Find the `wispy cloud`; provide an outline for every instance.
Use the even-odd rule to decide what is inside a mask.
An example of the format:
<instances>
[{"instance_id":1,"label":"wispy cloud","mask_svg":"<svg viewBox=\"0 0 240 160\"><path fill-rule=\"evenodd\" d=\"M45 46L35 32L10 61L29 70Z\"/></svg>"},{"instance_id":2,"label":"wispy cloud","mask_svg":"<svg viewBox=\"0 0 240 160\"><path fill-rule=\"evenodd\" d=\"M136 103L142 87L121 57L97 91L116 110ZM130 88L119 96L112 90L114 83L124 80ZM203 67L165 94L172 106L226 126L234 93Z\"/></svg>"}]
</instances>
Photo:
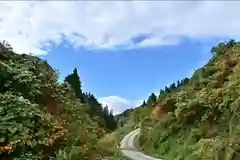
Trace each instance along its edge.
<instances>
[{"instance_id":1,"label":"wispy cloud","mask_svg":"<svg viewBox=\"0 0 240 160\"><path fill-rule=\"evenodd\" d=\"M240 36L240 30L239 11L240 2L236 1L198 1L178 2L174 1L142 2L131 1L119 2L111 2L63 1L59 2L47 1L15 2L0 2L0 38L9 41L18 52L32 52L36 54L43 54L47 52L41 49L45 46L49 47L49 41L58 46L64 39L72 43L74 47L84 46L92 48L112 48L118 46L123 46L127 48L142 47L160 45L175 44L181 42L181 37L198 38L204 38L214 36ZM144 37L137 43L133 41L133 37L150 34L151 36Z\"/></svg>"}]
</instances>

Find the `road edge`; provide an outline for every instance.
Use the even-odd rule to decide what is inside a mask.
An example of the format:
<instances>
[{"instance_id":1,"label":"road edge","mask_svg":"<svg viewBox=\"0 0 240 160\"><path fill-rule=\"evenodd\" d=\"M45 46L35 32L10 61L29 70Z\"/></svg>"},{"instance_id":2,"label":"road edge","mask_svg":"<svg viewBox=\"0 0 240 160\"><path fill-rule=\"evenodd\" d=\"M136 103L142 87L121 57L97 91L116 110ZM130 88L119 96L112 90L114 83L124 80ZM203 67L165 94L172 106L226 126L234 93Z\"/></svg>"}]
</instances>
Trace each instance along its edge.
<instances>
[{"instance_id":1,"label":"road edge","mask_svg":"<svg viewBox=\"0 0 240 160\"><path fill-rule=\"evenodd\" d=\"M134 135L134 141L136 137L138 134L139 136L140 128L139 128L137 129L136 129L130 132L124 136L120 142L120 148L119 148L122 154L126 157L132 159L132 158L125 153L124 150L126 150L126 146L124 149L124 144L123 142L130 138L131 135L134 134L135 134L137 135ZM150 159L153 160L164 160L162 159L150 156L144 153L140 150L138 149L140 148L137 148L135 143L133 143L134 150L140 154L142 155L140 156L146 158L146 160ZM139 133L136 134L136 131L137 132ZM133 160L135 160L134 158Z\"/></svg>"}]
</instances>

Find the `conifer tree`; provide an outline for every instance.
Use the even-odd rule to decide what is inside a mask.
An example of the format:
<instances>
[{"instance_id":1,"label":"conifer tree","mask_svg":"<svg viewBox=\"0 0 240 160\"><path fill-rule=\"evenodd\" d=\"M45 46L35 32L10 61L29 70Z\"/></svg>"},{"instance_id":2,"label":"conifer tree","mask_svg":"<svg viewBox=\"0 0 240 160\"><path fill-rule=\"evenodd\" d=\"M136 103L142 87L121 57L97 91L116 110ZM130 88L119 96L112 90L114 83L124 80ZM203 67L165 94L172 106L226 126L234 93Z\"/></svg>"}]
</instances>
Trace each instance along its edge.
<instances>
[{"instance_id":1,"label":"conifer tree","mask_svg":"<svg viewBox=\"0 0 240 160\"><path fill-rule=\"evenodd\" d=\"M153 93L149 96L149 97L147 101L147 104L150 106L154 105L156 103L157 99L156 95Z\"/></svg>"},{"instance_id":2,"label":"conifer tree","mask_svg":"<svg viewBox=\"0 0 240 160\"><path fill-rule=\"evenodd\" d=\"M147 105L145 100L144 100L142 105L143 107Z\"/></svg>"},{"instance_id":3,"label":"conifer tree","mask_svg":"<svg viewBox=\"0 0 240 160\"><path fill-rule=\"evenodd\" d=\"M164 90L160 89L160 94L159 95L163 94L164 92Z\"/></svg>"},{"instance_id":4,"label":"conifer tree","mask_svg":"<svg viewBox=\"0 0 240 160\"><path fill-rule=\"evenodd\" d=\"M169 90L172 90L176 88L176 87L175 83L172 83L169 88L171 89Z\"/></svg>"},{"instance_id":5,"label":"conifer tree","mask_svg":"<svg viewBox=\"0 0 240 160\"><path fill-rule=\"evenodd\" d=\"M65 82L66 81L70 84L73 89L75 93L77 98L79 98L83 103L84 101L84 99L83 94L81 88L81 83L77 70L77 68L74 68L73 73L69 75L65 78Z\"/></svg>"}]
</instances>

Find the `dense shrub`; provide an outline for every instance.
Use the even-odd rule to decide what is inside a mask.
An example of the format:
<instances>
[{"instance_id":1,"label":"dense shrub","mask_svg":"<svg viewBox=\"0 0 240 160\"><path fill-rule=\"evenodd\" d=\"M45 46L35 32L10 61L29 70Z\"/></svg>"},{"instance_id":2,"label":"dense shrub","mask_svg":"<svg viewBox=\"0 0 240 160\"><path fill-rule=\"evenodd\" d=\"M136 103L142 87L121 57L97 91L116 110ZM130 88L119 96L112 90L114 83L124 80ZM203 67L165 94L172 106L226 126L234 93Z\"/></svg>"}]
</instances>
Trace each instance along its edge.
<instances>
[{"instance_id":1,"label":"dense shrub","mask_svg":"<svg viewBox=\"0 0 240 160\"><path fill-rule=\"evenodd\" d=\"M85 94L79 89L77 92L73 87L74 80L69 83L67 81L60 83L58 80L58 72L51 67L45 60L41 60L39 57L23 54L15 54L8 43L2 42L0 45L0 124L0 159L7 160L13 159L16 160L24 160L44 159L73 160L88 159L92 151L96 149L97 140L101 137L105 135L106 131L110 131L115 129L115 119L112 118L112 113L107 110L104 111L102 106L92 94ZM99 119L104 122L112 125L100 125ZM83 95L84 101L78 97ZM95 117L96 114L101 116ZM79 79L79 76L74 77Z\"/></svg>"},{"instance_id":2,"label":"dense shrub","mask_svg":"<svg viewBox=\"0 0 240 160\"><path fill-rule=\"evenodd\" d=\"M140 147L146 152L150 154L164 159L201 160L201 159L208 160L216 159L221 160L230 160L239 158L240 152L239 144L240 128L239 119L240 121L240 82L239 75L240 49L239 47L240 43L232 40L228 42L223 42L212 48L213 57L210 59L209 63L195 71L189 82L182 85L176 86L172 92L167 87L167 92L162 89L157 101L156 107L160 109L153 109L153 112L161 111L161 105L170 97L176 100L175 106L173 112L161 112L161 114L155 118L151 115L145 115L145 118L142 118L141 133L139 139Z\"/></svg>"}]
</instances>

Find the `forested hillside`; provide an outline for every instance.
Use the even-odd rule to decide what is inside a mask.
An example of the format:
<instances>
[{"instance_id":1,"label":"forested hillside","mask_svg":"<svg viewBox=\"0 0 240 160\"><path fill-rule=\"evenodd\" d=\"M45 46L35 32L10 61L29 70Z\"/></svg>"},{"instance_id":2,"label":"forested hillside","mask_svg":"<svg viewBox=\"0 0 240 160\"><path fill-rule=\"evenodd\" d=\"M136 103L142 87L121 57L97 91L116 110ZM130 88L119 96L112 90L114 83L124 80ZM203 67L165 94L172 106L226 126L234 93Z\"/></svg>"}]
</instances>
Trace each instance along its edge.
<instances>
[{"instance_id":1,"label":"forested hillside","mask_svg":"<svg viewBox=\"0 0 240 160\"><path fill-rule=\"evenodd\" d=\"M105 133L113 131L117 124L112 113L107 107L102 107L93 94L81 91L81 82L76 67L71 74L66 77L63 83L58 82L58 74L47 62L35 56L24 54L18 54L14 53L10 45L4 41L0 43L0 135L0 160L35 160L39 159L64 160L81 160L94 158L96 144L98 139L105 135Z\"/></svg>"},{"instance_id":2,"label":"forested hillside","mask_svg":"<svg viewBox=\"0 0 240 160\"><path fill-rule=\"evenodd\" d=\"M212 57L206 65L196 71L191 78L185 78L161 89L157 97L153 92L142 105L134 109L130 109L114 117L112 112L98 102L94 94L82 91L80 76L76 68L65 78L64 82L58 82L58 73L46 61L31 55L14 53L10 45L4 41L0 43L0 159L7 160L36 160L40 159L47 160L75 160L94 159L97 149L112 154L118 152L117 147L124 134L140 126L140 136L137 142L142 151L157 157L162 157L167 160L235 160L240 159L240 144L239 140L240 132L240 43L231 40L227 42L220 43L212 48ZM116 131L106 136L104 135L117 129Z\"/></svg>"},{"instance_id":3,"label":"forested hillside","mask_svg":"<svg viewBox=\"0 0 240 160\"><path fill-rule=\"evenodd\" d=\"M125 111L115 116L117 120L120 127L124 126L125 123L129 124L129 123L134 126L138 126L138 125L142 120L144 118L148 117L149 115L152 111L153 107L155 107L159 100L159 96L158 98L153 92L148 98L145 102L145 99L142 104L136 108L133 109L133 108L125 110ZM185 85L189 82L189 78L185 78L183 79L173 83L169 86L167 86L163 89L160 89L160 95L164 95L165 94L170 93L177 90L177 87L179 90L181 86Z\"/></svg>"},{"instance_id":4,"label":"forested hillside","mask_svg":"<svg viewBox=\"0 0 240 160\"><path fill-rule=\"evenodd\" d=\"M136 126L140 123L140 136L138 142L141 149L148 154L158 157L162 157L167 160L225 160L240 159L240 100L240 43L231 40L227 42L222 42L212 48L212 57L206 65L196 71L190 79L186 78L171 85L162 90L156 99L153 93L149 98L148 101L138 108L124 112L123 114L129 114L119 120L120 124L125 118L124 124L132 124Z\"/></svg>"}]
</instances>

